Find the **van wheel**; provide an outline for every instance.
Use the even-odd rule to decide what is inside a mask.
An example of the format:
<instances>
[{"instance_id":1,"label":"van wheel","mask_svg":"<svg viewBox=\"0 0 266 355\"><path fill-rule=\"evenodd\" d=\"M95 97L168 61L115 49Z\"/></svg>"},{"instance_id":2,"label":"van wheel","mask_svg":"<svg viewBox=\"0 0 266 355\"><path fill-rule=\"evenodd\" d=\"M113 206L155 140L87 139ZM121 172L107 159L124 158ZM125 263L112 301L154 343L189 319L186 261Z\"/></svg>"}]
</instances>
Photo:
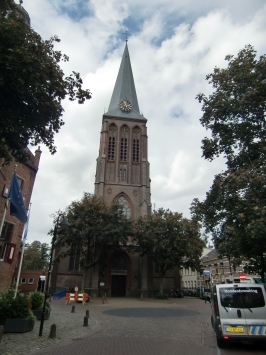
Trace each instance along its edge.
<instances>
[{"instance_id":1,"label":"van wheel","mask_svg":"<svg viewBox=\"0 0 266 355\"><path fill-rule=\"evenodd\" d=\"M217 340L217 344L218 348L222 348L226 347L226 344L224 340L216 338Z\"/></svg>"}]
</instances>

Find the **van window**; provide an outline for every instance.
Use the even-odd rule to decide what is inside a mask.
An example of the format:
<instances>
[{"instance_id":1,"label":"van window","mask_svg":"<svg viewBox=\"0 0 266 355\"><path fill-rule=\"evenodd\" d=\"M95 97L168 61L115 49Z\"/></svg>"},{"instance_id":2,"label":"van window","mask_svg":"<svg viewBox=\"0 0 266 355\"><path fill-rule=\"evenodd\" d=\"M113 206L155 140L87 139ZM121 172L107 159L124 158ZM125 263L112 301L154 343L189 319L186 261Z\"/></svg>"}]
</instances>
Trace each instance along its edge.
<instances>
[{"instance_id":1,"label":"van window","mask_svg":"<svg viewBox=\"0 0 266 355\"><path fill-rule=\"evenodd\" d=\"M221 305L224 307L237 308L256 308L265 306L265 302L261 287L224 287L219 289Z\"/></svg>"}]
</instances>

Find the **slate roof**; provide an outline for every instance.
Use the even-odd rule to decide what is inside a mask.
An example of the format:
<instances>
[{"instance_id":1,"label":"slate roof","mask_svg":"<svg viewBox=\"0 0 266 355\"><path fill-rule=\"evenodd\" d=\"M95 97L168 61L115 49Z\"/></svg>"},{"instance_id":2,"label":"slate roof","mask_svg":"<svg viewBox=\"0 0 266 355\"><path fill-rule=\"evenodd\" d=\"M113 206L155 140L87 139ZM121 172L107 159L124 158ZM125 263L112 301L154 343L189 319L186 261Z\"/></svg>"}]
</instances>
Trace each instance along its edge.
<instances>
[{"instance_id":1,"label":"slate roof","mask_svg":"<svg viewBox=\"0 0 266 355\"><path fill-rule=\"evenodd\" d=\"M113 92L108 110L104 115L110 116L131 118L136 119L145 119L145 117L140 113L133 75L127 43L126 44L115 85ZM132 105L132 109L128 112L122 111L119 106L122 100L128 100Z\"/></svg>"}]
</instances>

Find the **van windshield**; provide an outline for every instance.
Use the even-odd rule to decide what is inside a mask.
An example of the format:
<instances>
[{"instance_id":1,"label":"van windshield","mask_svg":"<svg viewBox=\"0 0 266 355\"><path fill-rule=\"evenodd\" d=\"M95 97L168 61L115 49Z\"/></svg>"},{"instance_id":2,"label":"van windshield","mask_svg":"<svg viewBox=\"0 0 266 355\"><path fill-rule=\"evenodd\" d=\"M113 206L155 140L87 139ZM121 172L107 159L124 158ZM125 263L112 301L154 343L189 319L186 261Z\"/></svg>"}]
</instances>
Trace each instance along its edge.
<instances>
[{"instance_id":1,"label":"van windshield","mask_svg":"<svg viewBox=\"0 0 266 355\"><path fill-rule=\"evenodd\" d=\"M224 307L235 308L256 308L265 306L265 302L262 290L262 288L258 287L224 287L219 289L221 305Z\"/></svg>"}]
</instances>

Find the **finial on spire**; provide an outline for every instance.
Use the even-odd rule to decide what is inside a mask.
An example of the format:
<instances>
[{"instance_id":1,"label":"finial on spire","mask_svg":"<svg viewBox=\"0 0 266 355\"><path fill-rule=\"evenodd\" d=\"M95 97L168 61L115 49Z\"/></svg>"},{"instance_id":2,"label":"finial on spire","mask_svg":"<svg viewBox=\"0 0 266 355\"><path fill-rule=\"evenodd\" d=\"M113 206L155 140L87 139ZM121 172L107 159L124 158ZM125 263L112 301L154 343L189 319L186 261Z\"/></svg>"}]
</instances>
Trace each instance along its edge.
<instances>
[{"instance_id":1,"label":"finial on spire","mask_svg":"<svg viewBox=\"0 0 266 355\"><path fill-rule=\"evenodd\" d=\"M22 6L23 0L18 1L20 2L20 6L21 4Z\"/></svg>"},{"instance_id":2,"label":"finial on spire","mask_svg":"<svg viewBox=\"0 0 266 355\"><path fill-rule=\"evenodd\" d=\"M128 41L128 37L131 35L128 31L128 29L127 29L124 30L126 31L121 33L125 36L125 40L127 44Z\"/></svg>"}]
</instances>

